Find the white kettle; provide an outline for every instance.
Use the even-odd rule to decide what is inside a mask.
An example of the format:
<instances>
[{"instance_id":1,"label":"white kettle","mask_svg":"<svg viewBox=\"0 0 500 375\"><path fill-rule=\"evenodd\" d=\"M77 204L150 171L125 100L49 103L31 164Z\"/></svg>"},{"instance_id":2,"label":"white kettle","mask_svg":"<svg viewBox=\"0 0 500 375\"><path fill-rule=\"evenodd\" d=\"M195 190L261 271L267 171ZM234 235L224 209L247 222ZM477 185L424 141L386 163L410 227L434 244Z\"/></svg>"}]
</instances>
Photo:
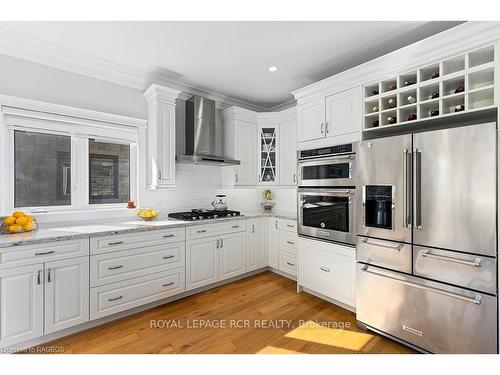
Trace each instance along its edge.
<instances>
[{"instance_id":1,"label":"white kettle","mask_svg":"<svg viewBox=\"0 0 500 375\"><path fill-rule=\"evenodd\" d=\"M213 207L215 211L226 211L228 207L227 206L226 199L226 195L224 194L217 194L215 197L215 199L211 204Z\"/></svg>"}]
</instances>

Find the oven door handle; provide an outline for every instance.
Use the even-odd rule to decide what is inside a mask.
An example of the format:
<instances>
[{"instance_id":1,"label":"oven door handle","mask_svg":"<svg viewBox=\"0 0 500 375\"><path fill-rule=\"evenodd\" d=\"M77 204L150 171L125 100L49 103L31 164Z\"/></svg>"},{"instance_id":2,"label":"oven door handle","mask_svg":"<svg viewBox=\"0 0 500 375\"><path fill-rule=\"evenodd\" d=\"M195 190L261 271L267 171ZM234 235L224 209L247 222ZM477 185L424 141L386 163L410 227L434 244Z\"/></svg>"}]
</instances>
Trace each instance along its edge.
<instances>
[{"instance_id":1,"label":"oven door handle","mask_svg":"<svg viewBox=\"0 0 500 375\"><path fill-rule=\"evenodd\" d=\"M299 189L298 191L300 195L314 196L329 195L347 194L354 195L355 191L354 190L344 189L330 189L326 190L320 189L313 190L309 189L307 190L303 190Z\"/></svg>"},{"instance_id":2,"label":"oven door handle","mask_svg":"<svg viewBox=\"0 0 500 375\"><path fill-rule=\"evenodd\" d=\"M321 156L316 156L305 158L299 159L298 163L302 165L306 164L311 165L321 165L326 164L340 160L344 160L348 159L351 160L355 159L355 155L353 154L346 154L348 155L344 155L328 156L327 157Z\"/></svg>"}]
</instances>

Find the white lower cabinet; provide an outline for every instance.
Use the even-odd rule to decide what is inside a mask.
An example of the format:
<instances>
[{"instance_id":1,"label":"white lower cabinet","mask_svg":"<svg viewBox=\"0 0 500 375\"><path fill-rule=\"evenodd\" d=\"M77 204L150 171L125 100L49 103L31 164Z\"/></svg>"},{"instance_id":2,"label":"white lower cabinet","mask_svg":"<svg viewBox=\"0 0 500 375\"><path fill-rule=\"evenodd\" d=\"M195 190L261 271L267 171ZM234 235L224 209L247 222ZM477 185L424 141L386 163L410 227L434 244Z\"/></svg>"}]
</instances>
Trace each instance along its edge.
<instances>
[{"instance_id":1,"label":"white lower cabinet","mask_svg":"<svg viewBox=\"0 0 500 375\"><path fill-rule=\"evenodd\" d=\"M240 275L246 272L246 232L239 232L237 233L225 235L220 237L219 252L219 259L220 263L219 269L220 271L219 280L223 280Z\"/></svg>"},{"instance_id":2,"label":"white lower cabinet","mask_svg":"<svg viewBox=\"0 0 500 375\"><path fill-rule=\"evenodd\" d=\"M278 219L271 217L270 219L269 217L268 228L268 263L270 267L277 269L279 268L279 236L278 223Z\"/></svg>"},{"instance_id":3,"label":"white lower cabinet","mask_svg":"<svg viewBox=\"0 0 500 375\"><path fill-rule=\"evenodd\" d=\"M43 264L32 265L10 269L0 271L0 347L5 347L38 337L43 335L43 296L44 292L43 277Z\"/></svg>"},{"instance_id":4,"label":"white lower cabinet","mask_svg":"<svg viewBox=\"0 0 500 375\"><path fill-rule=\"evenodd\" d=\"M313 291L352 307L355 307L356 262L355 257L355 248L319 241L300 238L298 252L299 257L298 262L299 266L298 271L298 284Z\"/></svg>"},{"instance_id":5,"label":"white lower cabinet","mask_svg":"<svg viewBox=\"0 0 500 375\"><path fill-rule=\"evenodd\" d=\"M85 322L89 320L89 262L88 257L82 257L45 263L45 334L52 333Z\"/></svg>"},{"instance_id":6,"label":"white lower cabinet","mask_svg":"<svg viewBox=\"0 0 500 375\"><path fill-rule=\"evenodd\" d=\"M259 248L261 244L260 241L260 225L258 218L247 219L247 246L246 267L247 271L251 271L255 270L259 268Z\"/></svg>"},{"instance_id":7,"label":"white lower cabinet","mask_svg":"<svg viewBox=\"0 0 500 375\"><path fill-rule=\"evenodd\" d=\"M219 265L218 258L218 249L219 237L210 237L186 241L186 290L191 290L217 282L219 273L218 269Z\"/></svg>"}]
</instances>

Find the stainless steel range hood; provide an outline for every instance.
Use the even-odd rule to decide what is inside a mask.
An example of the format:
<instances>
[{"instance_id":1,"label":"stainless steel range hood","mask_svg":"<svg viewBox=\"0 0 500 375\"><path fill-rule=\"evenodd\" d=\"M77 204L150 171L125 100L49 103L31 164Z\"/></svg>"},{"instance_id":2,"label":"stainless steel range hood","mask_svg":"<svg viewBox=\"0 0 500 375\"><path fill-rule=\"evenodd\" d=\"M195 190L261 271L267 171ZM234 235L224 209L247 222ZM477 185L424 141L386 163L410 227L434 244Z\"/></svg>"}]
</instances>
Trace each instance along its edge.
<instances>
[{"instance_id":1,"label":"stainless steel range hood","mask_svg":"<svg viewBox=\"0 0 500 375\"><path fill-rule=\"evenodd\" d=\"M232 165L239 165L241 161L228 159L216 153L216 129L215 116L216 112L215 105L215 101L198 96L194 96L186 101L186 121L185 125L186 147L186 154L177 156L177 161L183 163L191 163L209 165L225 166Z\"/></svg>"}]
</instances>

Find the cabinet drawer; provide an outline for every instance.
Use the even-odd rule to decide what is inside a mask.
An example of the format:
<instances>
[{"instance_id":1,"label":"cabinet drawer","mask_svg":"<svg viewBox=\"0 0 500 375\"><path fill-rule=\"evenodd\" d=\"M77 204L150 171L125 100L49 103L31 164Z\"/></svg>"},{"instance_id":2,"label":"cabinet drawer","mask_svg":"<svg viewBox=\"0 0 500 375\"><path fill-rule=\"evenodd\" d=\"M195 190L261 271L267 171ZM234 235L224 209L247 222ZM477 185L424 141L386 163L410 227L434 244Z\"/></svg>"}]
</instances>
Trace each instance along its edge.
<instances>
[{"instance_id":1,"label":"cabinet drawer","mask_svg":"<svg viewBox=\"0 0 500 375\"><path fill-rule=\"evenodd\" d=\"M496 260L485 256L465 254L451 251L414 246L414 274L420 276L435 280L457 285L467 288L478 290L489 293L496 294Z\"/></svg>"},{"instance_id":2,"label":"cabinet drawer","mask_svg":"<svg viewBox=\"0 0 500 375\"><path fill-rule=\"evenodd\" d=\"M279 259L279 270L290 274L294 276L298 275L297 274L297 263L296 256L289 253L284 252L280 252Z\"/></svg>"},{"instance_id":3,"label":"cabinet drawer","mask_svg":"<svg viewBox=\"0 0 500 375\"><path fill-rule=\"evenodd\" d=\"M125 250L146 246L162 244L183 241L185 238L185 227L177 228L159 230L151 230L144 232L125 234L119 234L100 237L94 237L90 239L90 250L91 254L105 253L114 251Z\"/></svg>"},{"instance_id":4,"label":"cabinet drawer","mask_svg":"<svg viewBox=\"0 0 500 375\"><path fill-rule=\"evenodd\" d=\"M333 299L351 306L355 306L355 292L356 276L355 249L353 248L319 241L307 240L300 238L298 251L299 255L299 268L298 273L299 285L303 286Z\"/></svg>"},{"instance_id":5,"label":"cabinet drawer","mask_svg":"<svg viewBox=\"0 0 500 375\"><path fill-rule=\"evenodd\" d=\"M247 223L246 219L236 219L225 222L210 224L198 224L186 227L186 236L188 240L219 235L230 233L245 231L247 230Z\"/></svg>"},{"instance_id":6,"label":"cabinet drawer","mask_svg":"<svg viewBox=\"0 0 500 375\"><path fill-rule=\"evenodd\" d=\"M185 268L180 268L136 278L129 280L93 288L90 291L90 314L92 320L123 311L178 294L185 291Z\"/></svg>"},{"instance_id":7,"label":"cabinet drawer","mask_svg":"<svg viewBox=\"0 0 500 375\"><path fill-rule=\"evenodd\" d=\"M391 269L407 273L412 273L412 249L411 245L402 243L375 239L364 237L358 237L356 247L356 257L358 261Z\"/></svg>"},{"instance_id":8,"label":"cabinet drawer","mask_svg":"<svg viewBox=\"0 0 500 375\"><path fill-rule=\"evenodd\" d=\"M279 237L279 250L281 251L285 251L292 254L296 255L297 251L297 245L298 237L296 233L289 232L281 230L280 230L278 235Z\"/></svg>"},{"instance_id":9,"label":"cabinet drawer","mask_svg":"<svg viewBox=\"0 0 500 375\"><path fill-rule=\"evenodd\" d=\"M4 269L14 267L31 264L42 263L50 261L87 256L89 253L89 238L70 240L50 242L41 244L25 245L11 247L0 250L0 269Z\"/></svg>"},{"instance_id":10,"label":"cabinet drawer","mask_svg":"<svg viewBox=\"0 0 500 375\"><path fill-rule=\"evenodd\" d=\"M278 229L280 230L292 232L297 233L297 224L296 220L278 219Z\"/></svg>"},{"instance_id":11,"label":"cabinet drawer","mask_svg":"<svg viewBox=\"0 0 500 375\"><path fill-rule=\"evenodd\" d=\"M95 255L90 256L90 278L92 287L128 279L167 270L185 266L185 242L179 242L177 243L151 246L143 248Z\"/></svg>"}]
</instances>

